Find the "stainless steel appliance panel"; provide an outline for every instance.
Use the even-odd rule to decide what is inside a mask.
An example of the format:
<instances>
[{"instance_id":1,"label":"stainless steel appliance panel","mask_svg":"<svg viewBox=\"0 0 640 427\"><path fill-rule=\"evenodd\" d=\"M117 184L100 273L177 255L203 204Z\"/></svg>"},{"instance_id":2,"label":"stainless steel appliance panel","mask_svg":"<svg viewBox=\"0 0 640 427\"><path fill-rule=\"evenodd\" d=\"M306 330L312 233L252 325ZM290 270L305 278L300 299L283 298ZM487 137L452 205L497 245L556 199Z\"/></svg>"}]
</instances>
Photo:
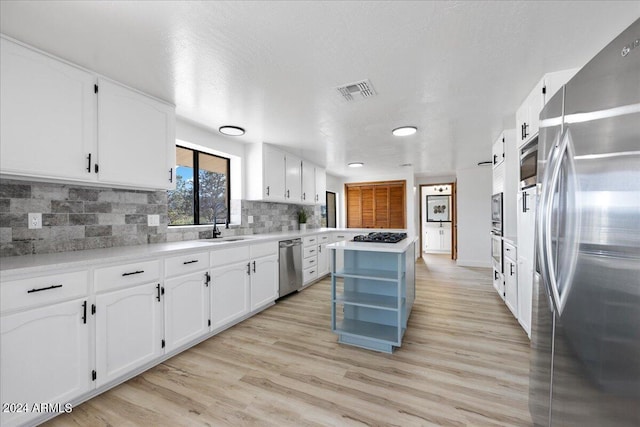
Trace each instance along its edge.
<instances>
[{"instance_id":1,"label":"stainless steel appliance panel","mask_svg":"<svg viewBox=\"0 0 640 427\"><path fill-rule=\"evenodd\" d=\"M493 232L502 235L503 230L502 226L503 222L503 193L497 193L492 196L492 203L491 207L492 219L492 228Z\"/></svg>"},{"instance_id":2,"label":"stainless steel appliance panel","mask_svg":"<svg viewBox=\"0 0 640 427\"><path fill-rule=\"evenodd\" d=\"M287 240L279 242L279 297L285 296L301 288L303 283L302 272L302 240L298 239Z\"/></svg>"},{"instance_id":3,"label":"stainless steel appliance panel","mask_svg":"<svg viewBox=\"0 0 640 427\"><path fill-rule=\"evenodd\" d=\"M640 19L599 54L567 84L556 103L545 108L541 115L540 153L539 164L542 168L542 189L536 232L540 286L532 333L533 350L530 389L530 408L536 425L569 426L640 426ZM544 376L549 385L550 411L545 415ZM563 115L557 116L558 102L564 105ZM553 310L549 311L549 299Z\"/></svg>"},{"instance_id":4,"label":"stainless steel appliance panel","mask_svg":"<svg viewBox=\"0 0 640 427\"><path fill-rule=\"evenodd\" d=\"M530 187L536 185L537 179L538 144L538 137L535 137L520 150L520 169L519 173L520 179L520 188L525 189Z\"/></svg>"}]
</instances>

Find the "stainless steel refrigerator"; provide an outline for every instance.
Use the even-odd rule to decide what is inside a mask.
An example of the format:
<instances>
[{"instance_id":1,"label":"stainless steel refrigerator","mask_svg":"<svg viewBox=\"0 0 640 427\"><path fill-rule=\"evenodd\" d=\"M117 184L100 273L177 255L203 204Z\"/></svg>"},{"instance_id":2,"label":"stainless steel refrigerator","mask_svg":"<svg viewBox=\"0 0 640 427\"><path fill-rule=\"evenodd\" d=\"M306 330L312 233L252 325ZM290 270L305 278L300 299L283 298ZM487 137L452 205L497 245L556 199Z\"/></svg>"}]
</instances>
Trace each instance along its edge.
<instances>
[{"instance_id":1,"label":"stainless steel refrigerator","mask_svg":"<svg viewBox=\"0 0 640 427\"><path fill-rule=\"evenodd\" d=\"M640 426L640 20L637 20L590 61L550 100L541 113L538 153L538 208L536 220L536 262L532 324L532 345L529 405L534 424L542 426L593 426L604 427Z\"/></svg>"}]
</instances>

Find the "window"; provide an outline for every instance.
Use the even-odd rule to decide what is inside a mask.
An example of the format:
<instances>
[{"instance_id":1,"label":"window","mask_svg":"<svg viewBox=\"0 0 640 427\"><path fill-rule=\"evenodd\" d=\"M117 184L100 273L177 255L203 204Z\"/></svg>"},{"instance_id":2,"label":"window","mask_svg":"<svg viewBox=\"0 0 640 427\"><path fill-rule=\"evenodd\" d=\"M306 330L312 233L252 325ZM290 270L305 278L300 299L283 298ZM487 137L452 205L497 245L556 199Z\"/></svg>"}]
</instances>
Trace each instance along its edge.
<instances>
[{"instance_id":1,"label":"window","mask_svg":"<svg viewBox=\"0 0 640 427\"><path fill-rule=\"evenodd\" d=\"M229 179L230 159L183 147L176 146L176 189L168 191L168 207L169 225L188 225L211 224L216 223L221 224L229 222L230 208L230 184Z\"/></svg>"}]
</instances>

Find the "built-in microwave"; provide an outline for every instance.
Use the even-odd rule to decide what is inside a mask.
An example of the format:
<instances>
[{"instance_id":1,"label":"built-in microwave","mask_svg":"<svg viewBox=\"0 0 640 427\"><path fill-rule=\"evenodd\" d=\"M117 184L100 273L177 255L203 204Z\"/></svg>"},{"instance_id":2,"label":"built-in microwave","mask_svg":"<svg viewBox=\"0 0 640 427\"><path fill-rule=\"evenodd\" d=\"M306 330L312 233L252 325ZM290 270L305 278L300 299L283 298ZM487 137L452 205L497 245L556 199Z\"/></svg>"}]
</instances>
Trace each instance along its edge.
<instances>
[{"instance_id":1,"label":"built-in microwave","mask_svg":"<svg viewBox=\"0 0 640 427\"><path fill-rule=\"evenodd\" d=\"M537 175L538 139L536 136L520 150L520 189L524 189L536 185Z\"/></svg>"}]
</instances>

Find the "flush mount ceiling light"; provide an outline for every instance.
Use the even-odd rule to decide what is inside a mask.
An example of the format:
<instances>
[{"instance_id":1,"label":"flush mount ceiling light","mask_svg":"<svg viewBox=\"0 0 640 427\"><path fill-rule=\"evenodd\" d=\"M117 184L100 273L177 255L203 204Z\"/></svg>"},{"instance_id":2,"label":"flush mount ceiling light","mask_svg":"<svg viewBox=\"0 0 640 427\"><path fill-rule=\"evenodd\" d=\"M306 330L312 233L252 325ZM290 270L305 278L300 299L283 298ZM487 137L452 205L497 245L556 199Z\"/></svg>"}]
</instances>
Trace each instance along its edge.
<instances>
[{"instance_id":1,"label":"flush mount ceiling light","mask_svg":"<svg viewBox=\"0 0 640 427\"><path fill-rule=\"evenodd\" d=\"M352 163L348 163L348 166L352 168L356 168L363 167L364 165L364 163L360 162L350 162Z\"/></svg>"},{"instance_id":2,"label":"flush mount ceiling light","mask_svg":"<svg viewBox=\"0 0 640 427\"><path fill-rule=\"evenodd\" d=\"M392 134L395 136L407 136L415 134L417 132L417 128L413 126L403 126L392 130Z\"/></svg>"},{"instance_id":3,"label":"flush mount ceiling light","mask_svg":"<svg viewBox=\"0 0 640 427\"><path fill-rule=\"evenodd\" d=\"M243 128L235 126L223 126L219 128L219 132L225 135L234 136L239 136L244 135L245 131Z\"/></svg>"}]
</instances>

